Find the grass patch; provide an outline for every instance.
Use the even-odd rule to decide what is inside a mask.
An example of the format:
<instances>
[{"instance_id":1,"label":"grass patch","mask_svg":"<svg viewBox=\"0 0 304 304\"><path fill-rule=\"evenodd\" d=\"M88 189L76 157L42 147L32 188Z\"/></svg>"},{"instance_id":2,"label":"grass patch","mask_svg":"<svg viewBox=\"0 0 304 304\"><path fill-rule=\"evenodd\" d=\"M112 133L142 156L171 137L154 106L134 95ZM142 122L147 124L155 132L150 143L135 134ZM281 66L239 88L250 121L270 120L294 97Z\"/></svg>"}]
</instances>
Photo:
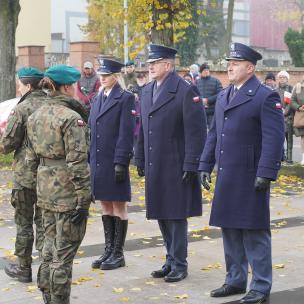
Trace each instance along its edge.
<instances>
[{"instance_id":1,"label":"grass patch","mask_svg":"<svg viewBox=\"0 0 304 304\"><path fill-rule=\"evenodd\" d=\"M0 167L2 167L11 166L13 161L13 154L11 153L12 154L8 154L6 155L0 154Z\"/></svg>"}]
</instances>

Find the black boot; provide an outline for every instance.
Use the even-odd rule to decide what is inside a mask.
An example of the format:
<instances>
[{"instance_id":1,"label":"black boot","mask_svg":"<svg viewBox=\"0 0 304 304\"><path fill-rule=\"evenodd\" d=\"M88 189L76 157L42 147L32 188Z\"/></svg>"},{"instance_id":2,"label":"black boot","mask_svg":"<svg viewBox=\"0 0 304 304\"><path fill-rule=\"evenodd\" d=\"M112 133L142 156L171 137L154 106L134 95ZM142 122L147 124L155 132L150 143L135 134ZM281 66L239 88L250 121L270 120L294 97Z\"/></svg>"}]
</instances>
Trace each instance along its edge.
<instances>
[{"instance_id":1,"label":"black boot","mask_svg":"<svg viewBox=\"0 0 304 304\"><path fill-rule=\"evenodd\" d=\"M13 278L17 278L19 282L27 283L32 282L32 271L31 266L25 266L14 264L7 264L9 265L5 266L5 273L9 276Z\"/></svg>"},{"instance_id":2,"label":"black boot","mask_svg":"<svg viewBox=\"0 0 304 304\"><path fill-rule=\"evenodd\" d=\"M45 304L51 304L51 296L49 292L42 292L42 296Z\"/></svg>"},{"instance_id":3,"label":"black boot","mask_svg":"<svg viewBox=\"0 0 304 304\"><path fill-rule=\"evenodd\" d=\"M125 261L123 251L123 249L126 237L128 225L128 220L122 220L118 217L115 217L115 232L114 245L114 249L110 257L102 263L100 268L103 270L110 270L125 266Z\"/></svg>"},{"instance_id":4,"label":"black boot","mask_svg":"<svg viewBox=\"0 0 304 304\"><path fill-rule=\"evenodd\" d=\"M103 215L102 218L104 228L105 242L105 250L103 254L97 260L93 261L92 266L92 268L97 269L99 269L101 265L105 260L109 258L113 250L114 246L115 225L115 219L113 216L107 215Z\"/></svg>"}]
</instances>

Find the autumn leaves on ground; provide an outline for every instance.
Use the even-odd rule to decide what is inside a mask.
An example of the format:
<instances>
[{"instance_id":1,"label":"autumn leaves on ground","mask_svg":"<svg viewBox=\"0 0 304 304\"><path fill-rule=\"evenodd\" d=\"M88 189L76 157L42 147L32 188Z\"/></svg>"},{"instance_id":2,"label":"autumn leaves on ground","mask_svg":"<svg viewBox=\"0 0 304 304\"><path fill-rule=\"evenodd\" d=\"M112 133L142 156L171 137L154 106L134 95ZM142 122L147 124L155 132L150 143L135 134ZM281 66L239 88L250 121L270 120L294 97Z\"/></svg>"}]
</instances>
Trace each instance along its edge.
<instances>
[{"instance_id":1,"label":"autumn leaves on ground","mask_svg":"<svg viewBox=\"0 0 304 304\"><path fill-rule=\"evenodd\" d=\"M221 236L218 228L208 226L212 196L216 176L212 177L211 192L203 191L203 195L205 200L202 217L189 219L189 278L183 282L174 284L169 284L157 279L150 278L150 272L161 266L165 259L162 240L156 221L145 220L144 178L139 178L136 173L136 168L131 167L133 201L130 205L129 231L127 236L126 253L127 267L112 271L91 270L90 265L94 258L99 254L103 240L100 205L96 204L91 206L86 236L74 262L72 294L71 303L76 304L85 302L89 304L102 303L210 303L224 303L209 297L209 291L223 282L225 271ZM294 224L294 220L304 215L304 181L301 177L281 175L276 183L272 184L271 201L272 224L273 246L274 291L290 287L296 287L302 281L297 277L299 269L303 268L300 257L297 253L304 250L303 233L303 220ZM13 208L10 206L11 172L8 159L0 159L2 166L0 170L0 303L42 303L42 297L35 283L39 260L34 252L33 283L29 284L22 284L7 277L3 270L5 263L14 260L15 225ZM101 297L106 300L100 302Z\"/></svg>"}]
</instances>

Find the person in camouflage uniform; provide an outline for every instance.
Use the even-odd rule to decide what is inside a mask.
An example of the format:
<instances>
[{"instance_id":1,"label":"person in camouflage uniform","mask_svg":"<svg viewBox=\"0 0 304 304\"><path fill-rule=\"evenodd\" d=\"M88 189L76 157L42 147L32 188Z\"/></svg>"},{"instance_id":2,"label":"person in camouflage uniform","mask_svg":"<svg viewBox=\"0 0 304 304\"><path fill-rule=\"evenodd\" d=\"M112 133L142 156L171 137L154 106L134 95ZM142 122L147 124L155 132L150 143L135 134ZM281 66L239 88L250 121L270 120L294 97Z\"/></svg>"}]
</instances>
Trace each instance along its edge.
<instances>
[{"instance_id":1,"label":"person in camouflage uniform","mask_svg":"<svg viewBox=\"0 0 304 304\"><path fill-rule=\"evenodd\" d=\"M289 78L290 77L287 71L280 71L277 76L278 80L278 85L277 89L276 89L280 96L282 105L284 110L285 133L286 142L287 144L287 148L284 154L284 159L288 163L292 163L293 135L294 134L293 129L294 111L291 106L291 104L285 102L284 100L284 96L285 92L291 93L292 91L292 86L288 84Z\"/></svg>"},{"instance_id":2,"label":"person in camouflage uniform","mask_svg":"<svg viewBox=\"0 0 304 304\"><path fill-rule=\"evenodd\" d=\"M72 267L74 258L85 234L89 207L91 200L89 169L87 161L88 157L88 130L86 124L86 112L83 106L73 98L74 94L74 84L80 77L79 71L72 67L61 65L50 67L45 73L45 77L41 81L42 87L48 89L50 97L42 107L29 117L28 124L28 134L29 142L26 157L27 163L32 167L38 166L37 177L37 189L38 205L42 210L43 221L45 232L45 237L42 255L42 262L39 268L37 279L39 288L42 292L45 303L58 304L69 304L72 276Z\"/></svg>"},{"instance_id":3,"label":"person in camouflage uniform","mask_svg":"<svg viewBox=\"0 0 304 304\"><path fill-rule=\"evenodd\" d=\"M26 126L28 118L34 111L44 104L46 94L42 91L38 89L38 84L43 76L42 72L33 68L23 68L17 71L18 79L19 91L22 97L15 108L10 114L7 127L2 136L0 142L0 152L6 154L15 151L13 168L14 172L13 179L13 187L12 191L11 202L15 210L16 235L15 250L15 254L18 258L18 264L10 264L5 267L5 272L11 277L16 278L22 282L32 282L32 271L31 269L33 244L34 240L33 219L36 225L36 248L39 253L42 251L44 230L43 232L41 209L37 207L36 186L36 170L31 170L26 166L25 159L26 142L27 138L26 133Z\"/></svg>"}]
</instances>

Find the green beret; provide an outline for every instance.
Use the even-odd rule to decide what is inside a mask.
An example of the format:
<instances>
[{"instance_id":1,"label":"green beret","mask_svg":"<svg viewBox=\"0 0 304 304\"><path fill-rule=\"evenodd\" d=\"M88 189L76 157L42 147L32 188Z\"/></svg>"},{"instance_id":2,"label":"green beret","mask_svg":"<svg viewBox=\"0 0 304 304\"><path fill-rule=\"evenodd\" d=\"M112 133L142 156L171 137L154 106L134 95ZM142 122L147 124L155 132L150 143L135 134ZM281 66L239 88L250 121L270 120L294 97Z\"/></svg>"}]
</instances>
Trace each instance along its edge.
<instances>
[{"instance_id":1,"label":"green beret","mask_svg":"<svg viewBox=\"0 0 304 304\"><path fill-rule=\"evenodd\" d=\"M20 78L25 78L29 77L38 78L42 79L44 76L43 72L35 68L27 67L29 68L25 67L24 68L20 68L17 72L17 76Z\"/></svg>"},{"instance_id":2,"label":"green beret","mask_svg":"<svg viewBox=\"0 0 304 304\"><path fill-rule=\"evenodd\" d=\"M47 69L44 75L48 77L58 84L63 85L68 85L72 84L76 82L80 79L81 75L80 71L73 67L61 64L60 65L56 65L51 67Z\"/></svg>"},{"instance_id":3,"label":"green beret","mask_svg":"<svg viewBox=\"0 0 304 304\"><path fill-rule=\"evenodd\" d=\"M135 65L135 62L132 60L130 60L126 62L125 66L128 66Z\"/></svg>"}]
</instances>

